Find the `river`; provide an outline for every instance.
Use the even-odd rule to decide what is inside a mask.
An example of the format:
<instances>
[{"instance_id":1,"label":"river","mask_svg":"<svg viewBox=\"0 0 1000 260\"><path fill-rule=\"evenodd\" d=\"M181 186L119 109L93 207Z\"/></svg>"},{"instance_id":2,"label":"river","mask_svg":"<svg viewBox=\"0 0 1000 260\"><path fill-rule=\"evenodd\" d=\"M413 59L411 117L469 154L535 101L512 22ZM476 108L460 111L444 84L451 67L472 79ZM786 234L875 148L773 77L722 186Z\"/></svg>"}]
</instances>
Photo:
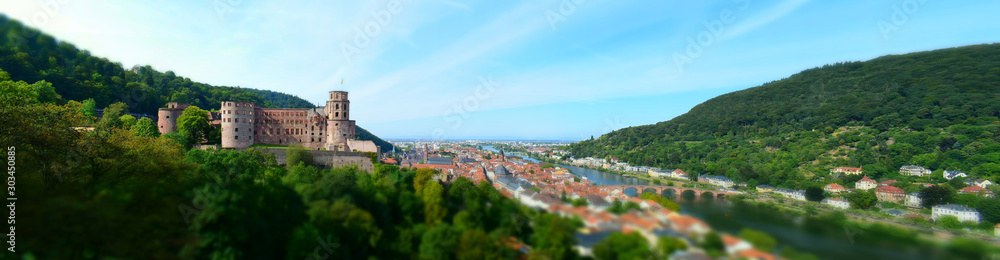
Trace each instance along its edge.
<instances>
[{"instance_id":1,"label":"river","mask_svg":"<svg viewBox=\"0 0 1000 260\"><path fill-rule=\"evenodd\" d=\"M697 201L675 198L681 208L681 213L691 215L703 220L715 229L732 234L738 234L745 228L766 232L777 240L780 246L789 246L800 252L807 252L824 259L947 259L951 258L939 248L914 245L870 232L832 224L815 219L787 215L751 206L736 205L727 201ZM651 185L648 181L607 172L568 165L559 165L568 169L575 175L586 178L590 181L599 185ZM626 194L634 196L635 191L627 189Z\"/></svg>"},{"instance_id":2,"label":"river","mask_svg":"<svg viewBox=\"0 0 1000 260\"><path fill-rule=\"evenodd\" d=\"M938 247L915 244L909 241L903 241L875 231L851 228L797 215L788 215L754 206L736 205L728 201L717 201L709 200L695 201L678 198L674 198L681 207L681 213L695 216L709 224L713 229L737 235L745 228L766 232L777 240L779 247L788 246L800 252L807 252L824 259L849 259L853 260L872 259L953 259L954 257ZM569 170L578 177L585 177L592 183L600 185L652 185L647 181L632 177L627 177L612 173L569 165L558 165ZM625 191L627 195L635 196L637 191L630 189ZM483 149L495 151L490 145Z\"/></svg>"}]
</instances>

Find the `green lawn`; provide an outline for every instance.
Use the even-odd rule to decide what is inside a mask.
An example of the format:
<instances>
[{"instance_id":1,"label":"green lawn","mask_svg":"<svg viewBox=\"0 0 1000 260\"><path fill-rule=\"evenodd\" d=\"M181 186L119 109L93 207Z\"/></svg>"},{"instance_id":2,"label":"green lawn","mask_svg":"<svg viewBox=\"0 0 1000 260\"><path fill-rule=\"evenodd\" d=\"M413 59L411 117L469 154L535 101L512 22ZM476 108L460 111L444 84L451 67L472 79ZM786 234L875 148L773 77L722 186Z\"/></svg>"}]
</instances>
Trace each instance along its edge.
<instances>
[{"instance_id":1,"label":"green lawn","mask_svg":"<svg viewBox=\"0 0 1000 260\"><path fill-rule=\"evenodd\" d=\"M253 148L272 148L283 149L287 149L290 147L286 145L281 145L265 144L261 144L257 143L259 144L254 144L250 147Z\"/></svg>"}]
</instances>

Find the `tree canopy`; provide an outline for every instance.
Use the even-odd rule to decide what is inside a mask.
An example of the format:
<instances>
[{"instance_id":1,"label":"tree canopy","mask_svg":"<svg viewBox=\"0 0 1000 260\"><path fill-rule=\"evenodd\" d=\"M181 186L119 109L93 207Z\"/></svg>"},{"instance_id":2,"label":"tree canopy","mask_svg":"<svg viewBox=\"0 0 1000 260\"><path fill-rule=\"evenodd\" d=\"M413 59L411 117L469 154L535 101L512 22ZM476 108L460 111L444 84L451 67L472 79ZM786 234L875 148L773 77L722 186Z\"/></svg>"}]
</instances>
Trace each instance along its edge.
<instances>
[{"instance_id":1,"label":"tree canopy","mask_svg":"<svg viewBox=\"0 0 1000 260\"><path fill-rule=\"evenodd\" d=\"M995 182L1000 179L1000 126L1000 99L995 98L1000 89L1000 44L984 44L898 55L889 55L866 61L836 63L802 71L783 79L715 97L668 121L620 129L591 140L580 141L567 147L575 157L616 158L634 165L684 169L690 172L712 172L735 180L798 189L825 184L814 179L828 176L830 169L841 166L861 166L871 178L897 178L899 166L914 164L933 169L961 170Z\"/></svg>"}]
</instances>

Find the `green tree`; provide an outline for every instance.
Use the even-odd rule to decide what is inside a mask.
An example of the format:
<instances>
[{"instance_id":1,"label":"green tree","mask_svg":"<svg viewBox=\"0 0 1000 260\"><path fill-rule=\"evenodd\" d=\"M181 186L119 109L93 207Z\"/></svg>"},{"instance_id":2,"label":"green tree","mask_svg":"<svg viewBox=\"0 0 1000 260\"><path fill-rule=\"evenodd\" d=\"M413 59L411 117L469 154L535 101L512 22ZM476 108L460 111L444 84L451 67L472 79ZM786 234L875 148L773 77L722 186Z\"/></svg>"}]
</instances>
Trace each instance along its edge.
<instances>
[{"instance_id":1,"label":"green tree","mask_svg":"<svg viewBox=\"0 0 1000 260\"><path fill-rule=\"evenodd\" d=\"M159 137L160 133L157 128L157 125L149 118L144 117L137 120L134 127L132 128L133 134L139 137Z\"/></svg>"},{"instance_id":2,"label":"green tree","mask_svg":"<svg viewBox=\"0 0 1000 260\"><path fill-rule=\"evenodd\" d=\"M112 128L125 129L125 124L121 121L121 117L127 114L129 107L123 103L119 102L110 105L104 109L102 117L98 124L100 128L107 129Z\"/></svg>"},{"instance_id":3,"label":"green tree","mask_svg":"<svg viewBox=\"0 0 1000 260\"><path fill-rule=\"evenodd\" d=\"M185 135L190 142L195 143L200 143L207 138L212 130L212 126L209 124L208 117L208 112L199 108L196 106L190 106L185 108L181 116L178 117L177 122L177 129L181 134Z\"/></svg>"},{"instance_id":4,"label":"green tree","mask_svg":"<svg viewBox=\"0 0 1000 260\"><path fill-rule=\"evenodd\" d=\"M936 221L938 226L949 229L958 229L962 228L962 224L957 217L949 215L943 215L945 216L940 216Z\"/></svg>"},{"instance_id":5,"label":"green tree","mask_svg":"<svg viewBox=\"0 0 1000 260\"><path fill-rule=\"evenodd\" d=\"M225 189L205 186L199 194L203 195L195 200L206 202L205 207L193 220L193 230L198 236L199 242L184 252L186 252L218 259L236 259L252 257L260 257L272 259L282 258L287 254L285 247L291 239L293 229L305 220L305 208L297 194L289 188L281 185L271 186L249 183L235 183ZM284 214L273 214L272 210L279 210ZM219 193L208 193L214 190ZM205 194L215 194L210 196Z\"/></svg>"},{"instance_id":6,"label":"green tree","mask_svg":"<svg viewBox=\"0 0 1000 260\"><path fill-rule=\"evenodd\" d=\"M593 255L598 259L605 259L640 260L650 258L650 246L644 237L637 232L631 232L627 234L616 232L606 237L593 246Z\"/></svg>"},{"instance_id":7,"label":"green tree","mask_svg":"<svg viewBox=\"0 0 1000 260\"><path fill-rule=\"evenodd\" d=\"M425 183L431 180L436 173L436 171L432 169L423 168L416 170L416 176L413 183L413 187L417 194L421 194L423 191Z\"/></svg>"},{"instance_id":8,"label":"green tree","mask_svg":"<svg viewBox=\"0 0 1000 260\"><path fill-rule=\"evenodd\" d=\"M945 204L951 202L954 195L953 191L947 188L941 186L935 185L923 189L919 192L919 196L921 200L921 206L925 208L929 208L935 205Z\"/></svg>"},{"instance_id":9,"label":"green tree","mask_svg":"<svg viewBox=\"0 0 1000 260\"><path fill-rule=\"evenodd\" d=\"M713 231L708 233L703 236L701 246L710 256L715 257L720 257L726 255L725 245L720 235L719 235Z\"/></svg>"},{"instance_id":10,"label":"green tree","mask_svg":"<svg viewBox=\"0 0 1000 260\"><path fill-rule=\"evenodd\" d=\"M660 253L664 256L668 256L676 251L688 249L687 243L683 239L676 237L666 236L662 236L658 238L656 247L659 249Z\"/></svg>"},{"instance_id":11,"label":"green tree","mask_svg":"<svg viewBox=\"0 0 1000 260\"><path fill-rule=\"evenodd\" d=\"M805 189L805 196L808 201L819 202L823 200L825 198L823 189L822 189L818 187L810 187Z\"/></svg>"},{"instance_id":12,"label":"green tree","mask_svg":"<svg viewBox=\"0 0 1000 260\"><path fill-rule=\"evenodd\" d=\"M577 244L575 236L576 232L577 224L572 221L553 214L542 214L533 220L534 231L531 236L531 241L537 256L543 256L549 259L572 259L576 257L576 252L573 247Z\"/></svg>"},{"instance_id":13,"label":"green tree","mask_svg":"<svg viewBox=\"0 0 1000 260\"><path fill-rule=\"evenodd\" d=\"M313 159L312 154L305 150L302 146L296 145L290 145L286 150L286 166L291 167L297 165L301 163L307 165L313 165Z\"/></svg>"},{"instance_id":14,"label":"green tree","mask_svg":"<svg viewBox=\"0 0 1000 260\"><path fill-rule=\"evenodd\" d=\"M851 193L847 195L847 196L852 208L867 209L874 205L877 201L877 197L872 193L867 191L861 190L856 190Z\"/></svg>"},{"instance_id":15,"label":"green tree","mask_svg":"<svg viewBox=\"0 0 1000 260\"><path fill-rule=\"evenodd\" d=\"M460 237L456 252L456 259L467 259L471 260L488 259L502 259L509 258L513 256L512 252L508 252L503 245L500 244L487 235L483 230L475 229L468 229L463 232Z\"/></svg>"},{"instance_id":16,"label":"green tree","mask_svg":"<svg viewBox=\"0 0 1000 260\"><path fill-rule=\"evenodd\" d=\"M744 228L740 233L740 237L752 244L757 249L764 252L773 252L777 245L777 241L772 237L766 233L760 231Z\"/></svg>"},{"instance_id":17,"label":"green tree","mask_svg":"<svg viewBox=\"0 0 1000 260\"><path fill-rule=\"evenodd\" d=\"M132 129L133 126L137 123L137 119L133 116L128 114L126 114L119 117L119 121L123 124L123 129Z\"/></svg>"},{"instance_id":18,"label":"green tree","mask_svg":"<svg viewBox=\"0 0 1000 260\"><path fill-rule=\"evenodd\" d=\"M1000 223L1000 200L993 198L988 198L980 201L975 207L980 213L981 218L982 222L991 223Z\"/></svg>"},{"instance_id":19,"label":"green tree","mask_svg":"<svg viewBox=\"0 0 1000 260\"><path fill-rule=\"evenodd\" d=\"M459 239L463 232L446 223L442 223L428 230L422 237L419 248L419 258L426 260L442 260L455 259L454 257L456 248L459 243Z\"/></svg>"},{"instance_id":20,"label":"green tree","mask_svg":"<svg viewBox=\"0 0 1000 260\"><path fill-rule=\"evenodd\" d=\"M90 120L88 121L92 121L96 119L96 103L92 98L88 98L82 102L83 106L82 109L83 114Z\"/></svg>"},{"instance_id":21,"label":"green tree","mask_svg":"<svg viewBox=\"0 0 1000 260\"><path fill-rule=\"evenodd\" d=\"M444 187L436 181L430 179L426 184L422 193L422 198L424 205L424 209L425 221L428 226L434 226L440 224L447 214L447 208L445 207L444 194Z\"/></svg>"}]
</instances>

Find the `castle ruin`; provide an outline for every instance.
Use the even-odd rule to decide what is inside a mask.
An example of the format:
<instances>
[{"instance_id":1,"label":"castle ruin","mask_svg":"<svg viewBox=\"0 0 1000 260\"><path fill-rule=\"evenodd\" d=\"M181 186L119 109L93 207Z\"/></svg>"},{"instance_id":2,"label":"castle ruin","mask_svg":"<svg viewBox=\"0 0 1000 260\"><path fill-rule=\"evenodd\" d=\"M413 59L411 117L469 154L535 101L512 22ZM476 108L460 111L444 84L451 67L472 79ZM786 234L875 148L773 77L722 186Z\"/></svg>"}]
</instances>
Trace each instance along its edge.
<instances>
[{"instance_id":1,"label":"castle ruin","mask_svg":"<svg viewBox=\"0 0 1000 260\"><path fill-rule=\"evenodd\" d=\"M347 91L331 91L325 107L313 108L263 108L251 102L238 102L232 101L222 102L219 112L209 112L210 123L221 126L221 148L246 148L256 144L287 145L296 145L315 150L324 149L330 151L359 152L373 152L378 153L380 148L371 141L355 140L355 121L349 119L350 103ZM172 102L158 111L158 127L161 134L177 130L176 120L190 104Z\"/></svg>"}]
</instances>

